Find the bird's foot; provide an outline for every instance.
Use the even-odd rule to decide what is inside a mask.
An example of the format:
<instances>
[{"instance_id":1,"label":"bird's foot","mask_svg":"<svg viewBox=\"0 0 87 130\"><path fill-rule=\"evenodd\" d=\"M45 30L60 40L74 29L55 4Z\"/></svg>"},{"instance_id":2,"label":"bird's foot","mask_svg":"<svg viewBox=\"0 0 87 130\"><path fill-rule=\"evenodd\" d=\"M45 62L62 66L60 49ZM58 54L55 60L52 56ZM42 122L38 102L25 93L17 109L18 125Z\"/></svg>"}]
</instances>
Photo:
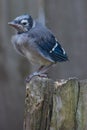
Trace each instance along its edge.
<instances>
[{"instance_id":1,"label":"bird's foot","mask_svg":"<svg viewBox=\"0 0 87 130\"><path fill-rule=\"evenodd\" d=\"M43 77L43 78L47 78L47 74L43 73L35 72L34 73L27 76L26 78L26 82L29 83L32 78L36 76Z\"/></svg>"},{"instance_id":2,"label":"bird's foot","mask_svg":"<svg viewBox=\"0 0 87 130\"><path fill-rule=\"evenodd\" d=\"M38 76L43 78L47 78L47 74L43 73L39 74L38 75Z\"/></svg>"}]
</instances>

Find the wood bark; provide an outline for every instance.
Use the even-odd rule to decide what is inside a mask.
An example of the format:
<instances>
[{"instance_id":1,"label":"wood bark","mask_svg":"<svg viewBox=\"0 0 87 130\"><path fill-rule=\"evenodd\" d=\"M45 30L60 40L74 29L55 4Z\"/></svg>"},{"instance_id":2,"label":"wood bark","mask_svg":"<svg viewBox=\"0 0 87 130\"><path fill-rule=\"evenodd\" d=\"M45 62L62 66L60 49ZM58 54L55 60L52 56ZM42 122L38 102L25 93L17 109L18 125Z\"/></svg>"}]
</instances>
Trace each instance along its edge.
<instances>
[{"instance_id":1,"label":"wood bark","mask_svg":"<svg viewBox=\"0 0 87 130\"><path fill-rule=\"evenodd\" d=\"M76 79L71 79L64 81L64 80L60 82L54 82L53 80L49 79L42 78L36 77L38 78L34 78L30 83L26 85L26 89L25 108L24 126L24 130L87 130L87 101L84 99L87 99L87 94L86 96L87 90L87 81L80 81Z\"/></svg>"}]
</instances>

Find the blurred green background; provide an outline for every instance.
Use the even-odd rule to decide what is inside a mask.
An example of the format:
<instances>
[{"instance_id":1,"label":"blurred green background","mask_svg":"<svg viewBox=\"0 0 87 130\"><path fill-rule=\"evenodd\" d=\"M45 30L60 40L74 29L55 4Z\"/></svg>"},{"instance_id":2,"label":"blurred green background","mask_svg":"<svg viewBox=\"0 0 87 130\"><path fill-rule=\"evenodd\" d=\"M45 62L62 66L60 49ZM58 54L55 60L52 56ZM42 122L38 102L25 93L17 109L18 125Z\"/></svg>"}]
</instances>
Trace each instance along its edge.
<instances>
[{"instance_id":1,"label":"blurred green background","mask_svg":"<svg viewBox=\"0 0 87 130\"><path fill-rule=\"evenodd\" d=\"M23 124L24 108L25 88L25 84L24 80L28 73L32 72L33 68L26 58L22 57L16 53L11 43L11 37L14 33L13 29L9 27L7 23L15 18L15 17L25 13L27 13L31 14L33 18L38 18L42 23L46 23L46 24L53 32L59 41L66 51L69 57L70 61L65 63L58 63L54 67L50 69L49 74L50 77L56 80L63 79L67 79L70 77L76 77L80 79L86 79L87 77L87 64L86 66L87 60L87 7L87 1L85 0L0 0L0 130L18 130L22 129Z\"/></svg>"}]
</instances>

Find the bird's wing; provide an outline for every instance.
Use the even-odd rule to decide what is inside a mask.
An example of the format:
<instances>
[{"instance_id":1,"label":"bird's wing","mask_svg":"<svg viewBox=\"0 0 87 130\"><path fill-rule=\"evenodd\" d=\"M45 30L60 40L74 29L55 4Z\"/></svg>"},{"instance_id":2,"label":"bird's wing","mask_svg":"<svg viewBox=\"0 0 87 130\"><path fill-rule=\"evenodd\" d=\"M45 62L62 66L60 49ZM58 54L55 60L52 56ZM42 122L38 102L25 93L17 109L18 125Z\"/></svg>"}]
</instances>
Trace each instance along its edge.
<instances>
[{"instance_id":1,"label":"bird's wing","mask_svg":"<svg viewBox=\"0 0 87 130\"><path fill-rule=\"evenodd\" d=\"M37 25L35 29L31 29L33 30L29 33L29 37L31 37L32 41L34 38L34 43L35 43L38 49L38 53L44 58L52 62L56 62L59 61L59 62L68 60L68 59L67 55L65 51L61 46L52 33L52 32L45 27L41 27L41 25L39 26L37 28Z\"/></svg>"},{"instance_id":2,"label":"bird's wing","mask_svg":"<svg viewBox=\"0 0 87 130\"><path fill-rule=\"evenodd\" d=\"M37 46L38 44L39 51L44 58L48 58L53 61L55 62L59 61L60 62L68 60L68 59L67 55L65 51L61 46L59 43L51 33L49 36L50 37L41 38L40 41L37 41Z\"/></svg>"}]
</instances>

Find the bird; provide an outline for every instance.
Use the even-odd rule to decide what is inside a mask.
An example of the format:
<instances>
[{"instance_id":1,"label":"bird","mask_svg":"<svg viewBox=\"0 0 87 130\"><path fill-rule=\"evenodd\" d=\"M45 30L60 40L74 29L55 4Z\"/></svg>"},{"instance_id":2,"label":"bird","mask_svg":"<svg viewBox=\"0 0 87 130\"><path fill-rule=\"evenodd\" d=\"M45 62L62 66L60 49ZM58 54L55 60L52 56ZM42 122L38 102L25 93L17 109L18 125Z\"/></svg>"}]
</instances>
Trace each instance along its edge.
<instances>
[{"instance_id":1,"label":"bird","mask_svg":"<svg viewBox=\"0 0 87 130\"><path fill-rule=\"evenodd\" d=\"M13 45L19 54L20 54L25 57L34 65L38 65L38 70L33 73L27 76L26 81L27 82L29 82L34 76L47 77L46 71L47 73L47 71L52 65L57 63L58 62L63 62L68 61L68 57L67 54L50 29L49 29L44 25L41 24L38 20L34 20L30 14L24 14L17 17L13 20L10 22L7 23L16 30L16 34L12 36L12 38L11 40Z\"/></svg>"}]
</instances>

